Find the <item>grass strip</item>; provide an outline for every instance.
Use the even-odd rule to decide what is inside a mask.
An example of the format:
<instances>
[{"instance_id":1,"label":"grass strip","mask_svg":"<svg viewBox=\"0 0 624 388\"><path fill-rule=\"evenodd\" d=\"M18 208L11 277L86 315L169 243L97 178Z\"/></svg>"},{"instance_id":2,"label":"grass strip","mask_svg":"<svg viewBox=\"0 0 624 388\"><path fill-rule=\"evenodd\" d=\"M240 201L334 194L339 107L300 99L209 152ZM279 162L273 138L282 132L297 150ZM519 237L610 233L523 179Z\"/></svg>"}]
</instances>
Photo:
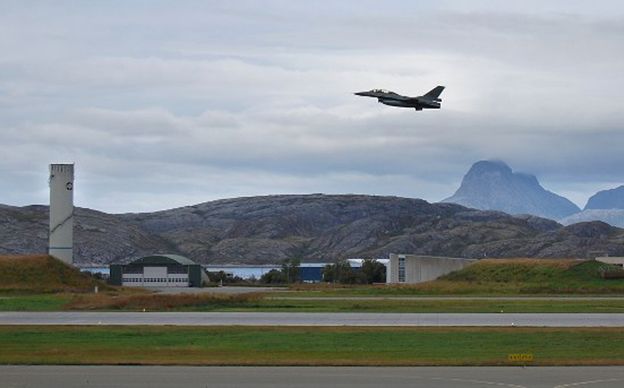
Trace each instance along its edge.
<instances>
[{"instance_id":1,"label":"grass strip","mask_svg":"<svg viewBox=\"0 0 624 388\"><path fill-rule=\"evenodd\" d=\"M387 299L359 300L340 299L330 300L300 299L274 299L271 293L265 299L259 294L221 295L205 294L185 294L177 295L155 294L121 295L49 294L0 296L0 311L57 311L66 310L99 311L183 311L251 311L274 312L366 312L389 313L569 313L624 313L624 299L569 300L561 299L486 299L452 298L440 300L416 299L399 300Z\"/></svg>"},{"instance_id":2,"label":"grass strip","mask_svg":"<svg viewBox=\"0 0 624 388\"><path fill-rule=\"evenodd\" d=\"M252 306L240 306L222 307L219 311L255 311L278 312L357 312L400 313L538 313L624 313L624 299L607 300L496 300L470 299L426 300L396 300L388 299L366 300L316 300L300 299L296 300L288 299L263 299L258 301ZM202 311L201 305L195 311Z\"/></svg>"},{"instance_id":3,"label":"grass strip","mask_svg":"<svg viewBox=\"0 0 624 388\"><path fill-rule=\"evenodd\" d=\"M533 361L523 362L532 365L624 365L624 328L416 328L302 327L145 327L139 326L115 327L0 326L0 364L82 364L211 365L473 365L518 365L518 361L509 361L509 355L517 354L531 355Z\"/></svg>"},{"instance_id":4,"label":"grass strip","mask_svg":"<svg viewBox=\"0 0 624 388\"><path fill-rule=\"evenodd\" d=\"M59 311L64 309L70 298L69 296L62 294L44 294L40 295L0 295L0 311Z\"/></svg>"}]
</instances>

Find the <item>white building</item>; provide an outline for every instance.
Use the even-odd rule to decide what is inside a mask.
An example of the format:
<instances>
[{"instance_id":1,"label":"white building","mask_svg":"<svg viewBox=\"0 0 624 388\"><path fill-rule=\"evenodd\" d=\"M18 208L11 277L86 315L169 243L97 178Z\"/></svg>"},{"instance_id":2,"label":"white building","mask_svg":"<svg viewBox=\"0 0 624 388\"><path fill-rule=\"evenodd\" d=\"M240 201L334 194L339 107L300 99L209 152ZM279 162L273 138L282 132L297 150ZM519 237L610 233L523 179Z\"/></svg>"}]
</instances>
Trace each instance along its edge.
<instances>
[{"instance_id":1,"label":"white building","mask_svg":"<svg viewBox=\"0 0 624 388\"><path fill-rule=\"evenodd\" d=\"M605 256L603 257L596 257L596 261L608 264L617 265L621 267L624 267L624 257L615 257Z\"/></svg>"},{"instance_id":2,"label":"white building","mask_svg":"<svg viewBox=\"0 0 624 388\"><path fill-rule=\"evenodd\" d=\"M477 261L476 259L450 258L446 257L424 256L404 254L390 254L386 274L386 283L419 283L433 280L441 276L463 268Z\"/></svg>"}]
</instances>

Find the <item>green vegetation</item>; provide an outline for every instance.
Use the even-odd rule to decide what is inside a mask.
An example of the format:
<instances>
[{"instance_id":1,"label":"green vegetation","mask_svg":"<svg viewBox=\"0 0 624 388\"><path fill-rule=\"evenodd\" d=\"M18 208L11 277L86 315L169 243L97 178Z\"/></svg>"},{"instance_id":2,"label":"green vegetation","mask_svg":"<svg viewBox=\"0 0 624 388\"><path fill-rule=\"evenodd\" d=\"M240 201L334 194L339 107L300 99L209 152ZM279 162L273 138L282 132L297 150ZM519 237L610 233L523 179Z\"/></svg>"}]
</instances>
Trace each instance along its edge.
<instances>
[{"instance_id":1,"label":"green vegetation","mask_svg":"<svg viewBox=\"0 0 624 388\"><path fill-rule=\"evenodd\" d=\"M509 354L531 354L535 359L529 364L540 365L624 365L624 330L611 328L404 328L310 327L117 327L74 327L0 326L0 364L141 364L238 365L504 365L515 364L508 359Z\"/></svg>"},{"instance_id":2,"label":"green vegetation","mask_svg":"<svg viewBox=\"0 0 624 388\"><path fill-rule=\"evenodd\" d=\"M346 284L366 284L381 283L385 282L386 276L386 267L375 259L367 258L362 261L362 265L359 271L355 271L346 260L340 260L333 264L326 265L322 271L323 279L324 282Z\"/></svg>"},{"instance_id":3,"label":"green vegetation","mask_svg":"<svg viewBox=\"0 0 624 388\"><path fill-rule=\"evenodd\" d=\"M70 296L66 294L44 294L40 295L22 295L0 296L0 311L56 311L63 310L65 305L69 302Z\"/></svg>"},{"instance_id":4,"label":"green vegetation","mask_svg":"<svg viewBox=\"0 0 624 388\"><path fill-rule=\"evenodd\" d=\"M273 298L271 294L252 293L235 295L223 294L133 294L126 295L104 294L52 294L9 296L0 297L0 311L49 311L72 310L140 311L144 309L148 311L251 311L274 312L352 312L399 313L501 313L536 313L540 312L557 313L624 313L624 298L604 299L568 299L562 298L540 299L506 299L502 298L492 299L458 298L429 299L425 298L395 299L376 298L372 299L349 299Z\"/></svg>"},{"instance_id":5,"label":"green vegetation","mask_svg":"<svg viewBox=\"0 0 624 388\"><path fill-rule=\"evenodd\" d=\"M489 259L480 261L461 270L453 272L440 278L445 280L479 282L539 283L557 281L561 282L580 281L589 282L601 280L598 273L599 266L604 264L594 261L569 260L532 259Z\"/></svg>"},{"instance_id":6,"label":"green vegetation","mask_svg":"<svg viewBox=\"0 0 624 388\"><path fill-rule=\"evenodd\" d=\"M460 271L456 271L441 278L440 280L469 282L478 286L482 283L493 283L500 286L509 285L506 289L516 289L521 294L561 294L576 293L580 294L591 293L624 293L624 279L604 279L601 275L601 270L605 264L595 261L561 260L483 260Z\"/></svg>"},{"instance_id":7,"label":"green vegetation","mask_svg":"<svg viewBox=\"0 0 624 388\"><path fill-rule=\"evenodd\" d=\"M261 298L261 294L256 293L240 294L208 294L153 294L119 295L95 294L74 296L62 307L67 310L128 310L132 311L145 310L153 311L184 310L221 311L228 308L243 308L256 307Z\"/></svg>"},{"instance_id":8,"label":"green vegetation","mask_svg":"<svg viewBox=\"0 0 624 388\"><path fill-rule=\"evenodd\" d=\"M347 260L342 259L333 264L326 265L322 270L322 275L323 281L328 283L349 284L369 284L385 282L385 266L374 259L367 258L363 260L360 270L354 270ZM287 259L283 261L280 269L274 269L262 275L259 281L262 284L293 284L299 282L300 259Z\"/></svg>"},{"instance_id":9,"label":"green vegetation","mask_svg":"<svg viewBox=\"0 0 624 388\"><path fill-rule=\"evenodd\" d=\"M603 264L595 261L540 259L487 259L478 262L459 271L453 272L434 281L410 285L347 286L322 284L318 285L292 285L290 290L299 291L296 296L379 296L424 295L591 295L624 294L624 279L605 279L600 275ZM279 296L292 296L292 293L283 293Z\"/></svg>"},{"instance_id":10,"label":"green vegetation","mask_svg":"<svg viewBox=\"0 0 624 388\"><path fill-rule=\"evenodd\" d=\"M105 283L94 278L48 255L32 255L28 256L0 256L0 294L20 294L33 293L31 294L66 292L92 292L96 285L102 290L111 289Z\"/></svg>"},{"instance_id":11,"label":"green vegetation","mask_svg":"<svg viewBox=\"0 0 624 388\"><path fill-rule=\"evenodd\" d=\"M299 276L300 260L295 258L296 259L286 259L281 263L281 270L273 269L266 273L262 275L260 279L260 283L267 284L289 284L294 283L299 281Z\"/></svg>"},{"instance_id":12,"label":"green vegetation","mask_svg":"<svg viewBox=\"0 0 624 388\"><path fill-rule=\"evenodd\" d=\"M381 299L368 300L346 299L322 300L301 298L303 299L264 299L251 304L228 307L223 307L220 311L237 311L298 312L361 312L394 313L507 313L624 313L624 299L602 300L568 300L552 299L544 300L540 299L534 300L452 298L442 300L394 299Z\"/></svg>"},{"instance_id":13,"label":"green vegetation","mask_svg":"<svg viewBox=\"0 0 624 388\"><path fill-rule=\"evenodd\" d=\"M47 255L14 255L12 256L0 256L0 311L56 311L66 309L70 302L85 295L92 294L97 285L100 292L97 296L104 297L149 294L149 292L141 289L132 289L110 286L86 273L82 273L76 268Z\"/></svg>"},{"instance_id":14,"label":"green vegetation","mask_svg":"<svg viewBox=\"0 0 624 388\"><path fill-rule=\"evenodd\" d=\"M349 285L331 284L309 285L301 284L291 285L288 292L255 293L240 295L218 294L156 294L137 288L110 287L48 256L31 256L27 257L0 257L0 311L106 310L193 311L281 311L304 312L525 312L624 312L624 298L586 300L557 298L549 299L503 299L519 295L624 295L624 279L605 279L601 277L602 264L593 261L516 259L512 260L484 260L435 281L413 285ZM279 273L281 277L297 266L296 261L288 261ZM450 298L434 300L416 297L429 295L444 295ZM504 297L500 299L476 299L471 297L488 295ZM377 276L376 267L370 266L370 276ZM94 285L98 285L103 292L92 294ZM408 299L388 299L401 296L412 297Z\"/></svg>"},{"instance_id":15,"label":"green vegetation","mask_svg":"<svg viewBox=\"0 0 624 388\"><path fill-rule=\"evenodd\" d=\"M55 294L21 295L0 296L0 311L54 311L71 310L140 311L144 310L153 311L224 311L235 308L252 310L258 307L262 294L239 294L233 295L211 294L184 294L118 293L100 293L98 294Z\"/></svg>"}]
</instances>

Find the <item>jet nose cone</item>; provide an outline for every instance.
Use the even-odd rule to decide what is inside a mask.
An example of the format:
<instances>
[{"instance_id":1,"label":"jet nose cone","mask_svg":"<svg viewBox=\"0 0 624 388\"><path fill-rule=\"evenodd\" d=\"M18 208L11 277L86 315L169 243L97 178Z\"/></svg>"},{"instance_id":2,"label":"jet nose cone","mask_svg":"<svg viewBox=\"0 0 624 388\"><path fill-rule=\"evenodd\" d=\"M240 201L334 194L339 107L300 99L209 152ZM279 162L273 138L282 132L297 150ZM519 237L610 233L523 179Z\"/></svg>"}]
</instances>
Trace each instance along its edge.
<instances>
[{"instance_id":1,"label":"jet nose cone","mask_svg":"<svg viewBox=\"0 0 624 388\"><path fill-rule=\"evenodd\" d=\"M368 92L357 92L353 94L356 94L354 95L363 96L367 96L368 94Z\"/></svg>"}]
</instances>

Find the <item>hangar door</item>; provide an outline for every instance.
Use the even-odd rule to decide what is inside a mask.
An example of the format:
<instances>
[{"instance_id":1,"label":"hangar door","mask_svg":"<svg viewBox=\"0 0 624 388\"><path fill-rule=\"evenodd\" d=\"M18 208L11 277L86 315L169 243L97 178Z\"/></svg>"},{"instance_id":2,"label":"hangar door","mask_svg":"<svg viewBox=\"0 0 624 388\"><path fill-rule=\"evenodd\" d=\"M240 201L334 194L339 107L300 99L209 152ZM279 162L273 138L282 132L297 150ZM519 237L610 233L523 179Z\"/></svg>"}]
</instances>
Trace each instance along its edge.
<instances>
[{"instance_id":1,"label":"hangar door","mask_svg":"<svg viewBox=\"0 0 624 388\"><path fill-rule=\"evenodd\" d=\"M189 287L189 279L188 274L184 271L175 270L169 271L166 266L161 266L157 267L151 266L144 266L142 273L123 273L122 285L127 286L158 287Z\"/></svg>"}]
</instances>

